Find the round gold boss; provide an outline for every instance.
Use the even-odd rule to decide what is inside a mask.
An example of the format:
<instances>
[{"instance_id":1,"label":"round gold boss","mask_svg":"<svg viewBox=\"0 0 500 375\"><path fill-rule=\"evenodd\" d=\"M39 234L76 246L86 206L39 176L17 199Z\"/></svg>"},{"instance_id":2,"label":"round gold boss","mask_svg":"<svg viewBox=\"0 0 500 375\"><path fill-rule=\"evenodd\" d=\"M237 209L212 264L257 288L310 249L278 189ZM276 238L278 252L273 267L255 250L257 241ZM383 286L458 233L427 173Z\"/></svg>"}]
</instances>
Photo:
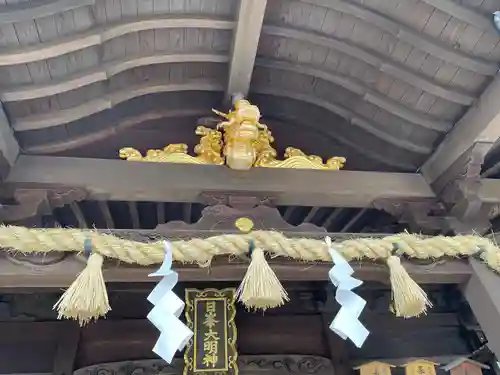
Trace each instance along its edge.
<instances>
[{"instance_id":1,"label":"round gold boss","mask_svg":"<svg viewBox=\"0 0 500 375\"><path fill-rule=\"evenodd\" d=\"M250 232L253 228L254 224L252 220L251 219L246 217L244 217L237 219L235 222L235 227L239 229L240 231L245 232Z\"/></svg>"}]
</instances>

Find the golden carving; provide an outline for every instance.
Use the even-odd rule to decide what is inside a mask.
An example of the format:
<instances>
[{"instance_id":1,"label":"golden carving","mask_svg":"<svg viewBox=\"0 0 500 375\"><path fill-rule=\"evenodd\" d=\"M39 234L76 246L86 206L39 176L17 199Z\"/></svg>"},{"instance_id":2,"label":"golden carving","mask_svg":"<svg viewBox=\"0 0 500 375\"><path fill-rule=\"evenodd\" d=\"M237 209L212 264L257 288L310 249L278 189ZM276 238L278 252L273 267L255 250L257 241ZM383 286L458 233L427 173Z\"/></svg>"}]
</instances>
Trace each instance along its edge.
<instances>
[{"instance_id":1,"label":"golden carving","mask_svg":"<svg viewBox=\"0 0 500 375\"><path fill-rule=\"evenodd\" d=\"M199 159L204 160L207 164L224 165L224 160L221 155L222 147L222 135L220 131L215 130L207 128L203 126L198 126L196 129L196 135L202 136L201 137L199 144L195 146L194 151L198 156Z\"/></svg>"},{"instance_id":2,"label":"golden carving","mask_svg":"<svg viewBox=\"0 0 500 375\"><path fill-rule=\"evenodd\" d=\"M226 159L226 163L230 168L238 170L249 170L254 164L257 157L257 151L255 145L259 138L259 130L267 131L267 127L259 123L260 117L260 112L257 106L251 104L246 100L238 100L235 104L235 109L227 114L214 110L215 113L227 120L218 124L216 128L224 130L224 148L223 152Z\"/></svg>"},{"instance_id":3,"label":"golden carving","mask_svg":"<svg viewBox=\"0 0 500 375\"><path fill-rule=\"evenodd\" d=\"M155 149L147 150L145 157L136 149L128 147L120 149L119 154L120 158L130 161L151 162L176 163L193 164L207 164L224 165L224 160L221 156L221 150L222 146L221 141L222 134L218 131L200 126L196 129L196 134L202 136L199 143L194 150L198 156L194 157L188 154L188 146L185 144L172 144L168 145L162 150Z\"/></svg>"},{"instance_id":4,"label":"golden carving","mask_svg":"<svg viewBox=\"0 0 500 375\"><path fill-rule=\"evenodd\" d=\"M305 169L330 170L339 170L345 165L346 159L342 157L333 157L328 159L324 164L322 158L316 155L307 155L299 149L291 147L288 147L285 151L284 160L277 160L269 153L262 153L255 166L270 168L282 168Z\"/></svg>"},{"instance_id":5,"label":"golden carving","mask_svg":"<svg viewBox=\"0 0 500 375\"><path fill-rule=\"evenodd\" d=\"M216 110L212 111L225 120L217 123L217 130L201 126L196 127L196 135L201 136L199 143L194 147L194 152L197 156L189 156L187 144L172 144L167 146L162 150L148 150L145 157L138 150L128 147L120 150L120 158L132 161L180 163L198 164L225 165L232 169L239 170L248 170L253 167L331 170L338 170L344 167L346 159L342 157L333 157L324 162L320 156L314 155L307 155L298 148L289 147L285 151L284 160L277 160L277 150L272 146L274 139L271 132L265 124L260 123L261 114L259 108L247 100L241 99L236 102L232 111L225 113Z\"/></svg>"}]
</instances>

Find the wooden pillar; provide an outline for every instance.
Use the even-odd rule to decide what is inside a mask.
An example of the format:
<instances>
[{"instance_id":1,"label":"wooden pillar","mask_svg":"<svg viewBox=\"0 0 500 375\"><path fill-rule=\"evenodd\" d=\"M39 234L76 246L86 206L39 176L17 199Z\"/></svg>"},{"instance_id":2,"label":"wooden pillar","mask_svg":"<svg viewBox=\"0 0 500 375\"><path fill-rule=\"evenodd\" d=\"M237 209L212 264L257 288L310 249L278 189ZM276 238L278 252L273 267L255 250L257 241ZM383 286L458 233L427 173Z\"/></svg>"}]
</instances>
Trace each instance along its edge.
<instances>
[{"instance_id":1,"label":"wooden pillar","mask_svg":"<svg viewBox=\"0 0 500 375\"><path fill-rule=\"evenodd\" d=\"M471 258L469 262L472 270L472 275L469 281L463 287L463 293L471 308L488 341L488 347L498 358L500 354L500 275L496 274L480 261Z\"/></svg>"},{"instance_id":2,"label":"wooden pillar","mask_svg":"<svg viewBox=\"0 0 500 375\"><path fill-rule=\"evenodd\" d=\"M80 328L76 322L63 322L58 331L58 339L56 353L54 358L53 371L53 375L72 375L80 338Z\"/></svg>"}]
</instances>

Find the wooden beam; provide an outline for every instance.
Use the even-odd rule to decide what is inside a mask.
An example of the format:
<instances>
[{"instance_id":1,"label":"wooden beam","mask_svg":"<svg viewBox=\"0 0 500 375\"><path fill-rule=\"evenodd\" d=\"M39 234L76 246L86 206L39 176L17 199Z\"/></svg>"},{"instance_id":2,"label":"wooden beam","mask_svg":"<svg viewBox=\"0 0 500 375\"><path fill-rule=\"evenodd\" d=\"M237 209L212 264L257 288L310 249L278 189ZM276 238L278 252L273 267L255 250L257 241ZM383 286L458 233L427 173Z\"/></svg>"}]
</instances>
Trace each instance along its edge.
<instances>
[{"instance_id":1,"label":"wooden beam","mask_svg":"<svg viewBox=\"0 0 500 375\"><path fill-rule=\"evenodd\" d=\"M422 167L421 171L427 181L431 184L439 178L460 156L477 143L483 143L491 148L496 140L500 137L500 108L498 105L498 99L500 96L500 78L497 77L489 86L480 97L469 109L449 133L433 154Z\"/></svg>"},{"instance_id":2,"label":"wooden beam","mask_svg":"<svg viewBox=\"0 0 500 375\"><path fill-rule=\"evenodd\" d=\"M201 193L247 195L268 198L276 205L289 205L345 207L369 207L375 199L388 198L412 200L433 200L435 196L432 190L421 175L415 174L345 171L330 172L309 170L255 168L246 172L236 171L220 166L205 166L157 163L132 162L120 160L113 160L38 156L20 155L6 182L13 187L46 188L56 186L79 187L88 191L88 199L101 200L170 202L199 202Z\"/></svg>"},{"instance_id":3,"label":"wooden beam","mask_svg":"<svg viewBox=\"0 0 500 375\"><path fill-rule=\"evenodd\" d=\"M0 102L0 179L3 181L6 177L10 169L16 161L20 151L19 146L9 122L9 121L3 109L3 107Z\"/></svg>"},{"instance_id":4,"label":"wooden beam","mask_svg":"<svg viewBox=\"0 0 500 375\"><path fill-rule=\"evenodd\" d=\"M481 179L481 186L479 190L479 197L482 202L485 203L497 204L500 203L500 180L494 179Z\"/></svg>"},{"instance_id":5,"label":"wooden beam","mask_svg":"<svg viewBox=\"0 0 500 375\"><path fill-rule=\"evenodd\" d=\"M291 374L337 374L329 367L323 366L310 356L330 356L327 348L321 337L323 328L320 314L287 315L280 309L274 309L263 315L244 311L238 308L236 317L237 321L239 357L244 360L245 356L264 353L268 356L274 353L288 357L285 366L279 366L283 362L278 362L275 367L260 368L259 361L252 362L250 367L240 366L240 374L256 373ZM389 313L379 314L366 311L362 316L363 323L370 329L371 335L363 348L351 350L350 367L373 358L390 358L389 363L404 364L412 352L419 356L430 359L439 358L449 358L454 359L465 354L460 348L458 332L459 326L454 319L454 314L431 313L418 319L402 319L394 317ZM145 319L113 319L101 319L82 329L78 355L78 367L135 359L157 358L151 349L158 338L158 332L152 324ZM47 371L51 365L49 356L45 355L49 346L54 346L55 334L66 322L56 321L35 322L0 322L1 335L0 340L0 373L5 374ZM168 368L169 373L181 374L184 363L183 359L179 358L181 366ZM298 369L293 359L295 353L300 353L305 360ZM349 350L353 347L347 342L342 342ZM333 319L334 312L328 314L328 320ZM341 354L336 352L331 354L336 359ZM293 371L286 371L289 364Z\"/></svg>"},{"instance_id":6,"label":"wooden beam","mask_svg":"<svg viewBox=\"0 0 500 375\"><path fill-rule=\"evenodd\" d=\"M252 75L265 12L267 0L240 0L237 24L234 33L228 83L226 95L229 100L233 94L239 94L246 96L249 90Z\"/></svg>"},{"instance_id":7,"label":"wooden beam","mask_svg":"<svg viewBox=\"0 0 500 375\"><path fill-rule=\"evenodd\" d=\"M34 272L32 265L0 258L0 288L57 288L66 287L72 283L76 276L84 267L84 263L75 256L68 256L58 263L47 266L38 266ZM466 262L461 260L451 260L442 264L420 265L405 261L404 266L417 283L461 284L469 279L471 271ZM179 281L242 281L248 267L247 263L230 262L226 259L217 259L212 262L210 269L200 267L196 265L174 265L175 270L179 273ZM328 272L333 266L329 263L304 263L280 259L269 262L280 281L328 281ZM107 282L150 282L154 281L148 276L153 268L134 266L124 266L118 263L106 265L103 272ZM364 281L389 282L388 268L384 265L365 262L357 262L352 264L356 272L356 276Z\"/></svg>"},{"instance_id":8,"label":"wooden beam","mask_svg":"<svg viewBox=\"0 0 500 375\"><path fill-rule=\"evenodd\" d=\"M498 357L500 356L500 324L498 324L500 320L500 294L497 293L500 288L500 276L488 269L486 265L479 261L474 259L470 259L470 264L472 272L471 279L463 286L463 293L488 340L488 346L493 353Z\"/></svg>"},{"instance_id":9,"label":"wooden beam","mask_svg":"<svg viewBox=\"0 0 500 375\"><path fill-rule=\"evenodd\" d=\"M238 346L240 356L263 353L304 353L309 356L314 355L324 356L326 352L321 337L321 320L319 314L278 316L244 313L237 312ZM135 359L152 359L157 357L151 350L158 337L158 330L146 319L111 319L98 320L82 329L78 351L76 367L80 368L86 366ZM65 325L67 321L47 321L25 322L0 322L1 335L0 342L0 374L37 374L48 371L51 365L51 356L55 342L55 337L60 328ZM178 366L178 371L173 372L171 366L168 370L169 374L182 374L182 366ZM314 374L331 374L332 372L315 371ZM249 374L253 371L248 368L240 373ZM101 373L113 373L104 371Z\"/></svg>"}]
</instances>

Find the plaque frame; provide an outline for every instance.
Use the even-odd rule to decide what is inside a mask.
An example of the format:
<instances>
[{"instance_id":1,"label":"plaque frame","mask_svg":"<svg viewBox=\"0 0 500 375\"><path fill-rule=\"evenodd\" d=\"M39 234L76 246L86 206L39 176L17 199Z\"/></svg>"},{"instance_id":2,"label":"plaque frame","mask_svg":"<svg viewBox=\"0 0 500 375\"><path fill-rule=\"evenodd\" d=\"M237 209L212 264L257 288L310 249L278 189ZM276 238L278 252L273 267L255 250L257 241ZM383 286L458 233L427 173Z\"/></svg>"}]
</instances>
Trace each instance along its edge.
<instances>
[{"instance_id":1,"label":"plaque frame","mask_svg":"<svg viewBox=\"0 0 500 375\"><path fill-rule=\"evenodd\" d=\"M185 316L187 326L193 331L194 335L187 345L184 354L184 366L183 375L238 375L238 355L236 347L237 335L237 330L235 322L236 310L236 288L215 289L211 288L207 289L199 289L187 288L185 291ZM202 368L202 360L197 357L198 348L196 346L200 326L197 322L197 310L199 302L207 302L209 301L220 301L224 302L223 335L222 339L226 339L225 345L227 358L224 368L219 367L211 369L206 368Z\"/></svg>"}]
</instances>

